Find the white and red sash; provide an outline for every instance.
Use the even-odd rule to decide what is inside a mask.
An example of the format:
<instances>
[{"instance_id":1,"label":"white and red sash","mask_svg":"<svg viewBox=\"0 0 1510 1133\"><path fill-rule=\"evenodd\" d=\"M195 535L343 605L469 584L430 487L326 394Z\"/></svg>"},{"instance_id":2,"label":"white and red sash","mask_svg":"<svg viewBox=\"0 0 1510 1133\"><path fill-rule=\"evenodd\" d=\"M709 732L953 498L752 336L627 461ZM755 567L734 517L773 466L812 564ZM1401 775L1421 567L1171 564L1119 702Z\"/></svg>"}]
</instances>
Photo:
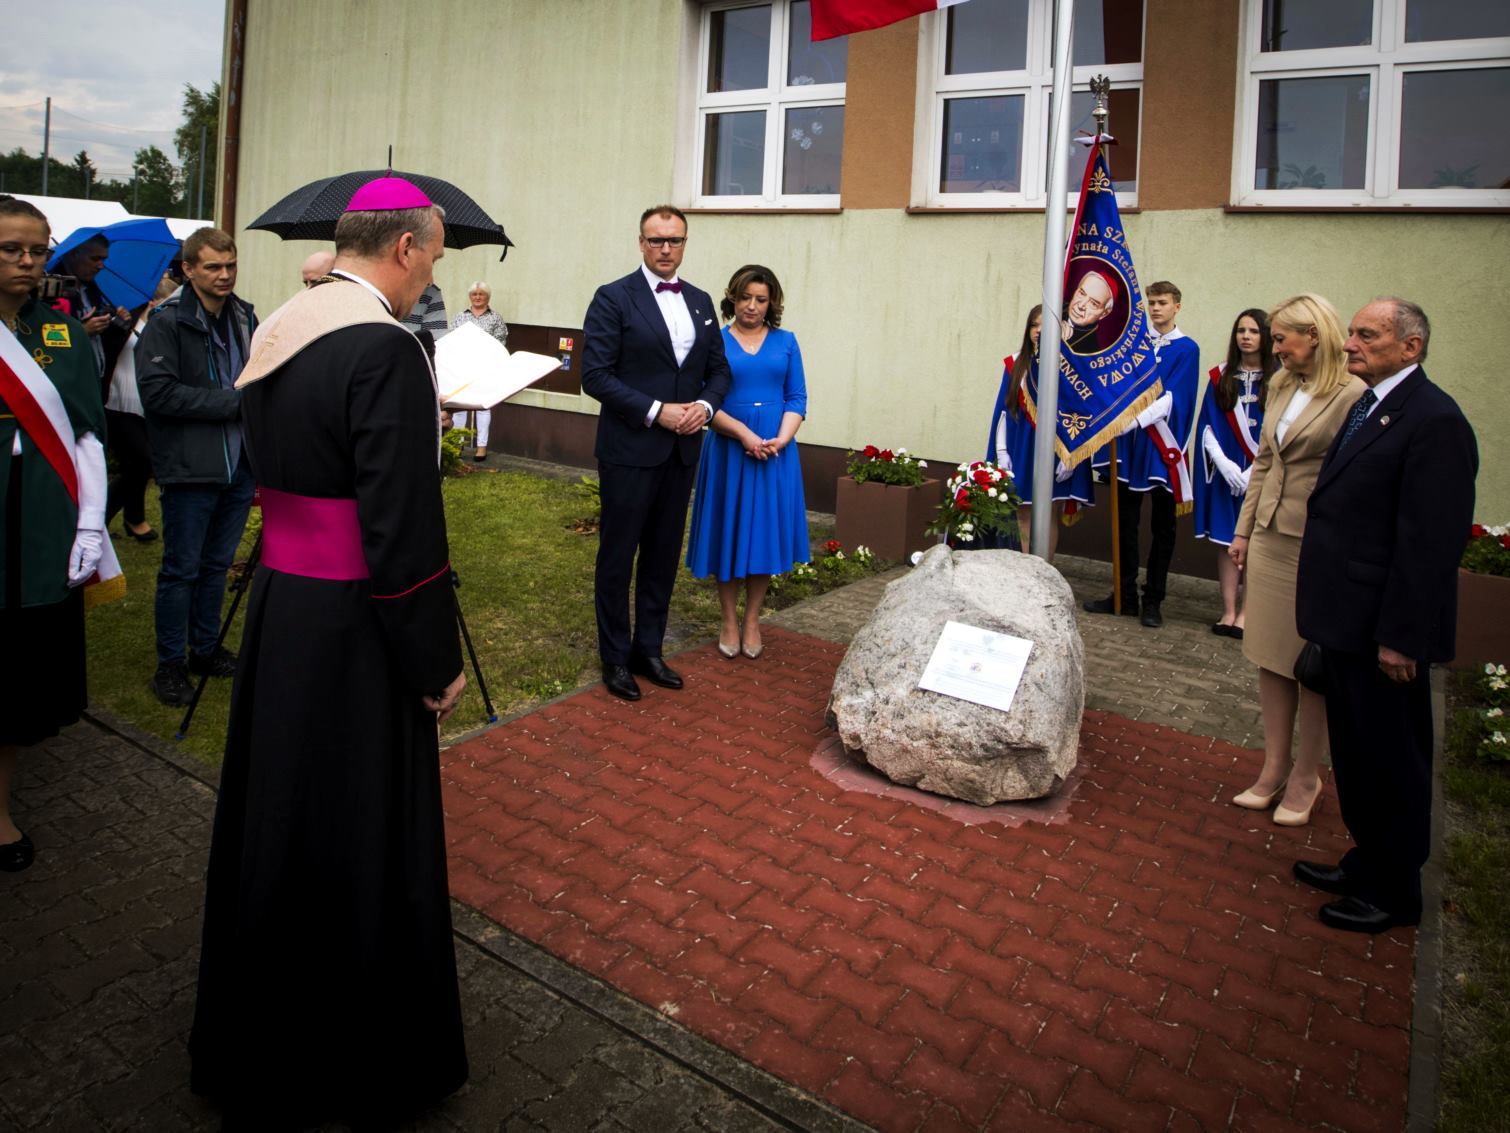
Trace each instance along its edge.
<instances>
[{"instance_id":1,"label":"white and red sash","mask_svg":"<svg viewBox=\"0 0 1510 1133\"><path fill-rule=\"evenodd\" d=\"M1175 498L1177 514L1183 514L1193 509L1193 489L1190 471L1184 452L1174 435L1166 418L1146 427L1145 431L1156 450L1166 470L1169 488Z\"/></svg>"},{"instance_id":2,"label":"white and red sash","mask_svg":"<svg viewBox=\"0 0 1510 1133\"><path fill-rule=\"evenodd\" d=\"M1252 435L1252 426L1243 403L1242 397L1238 396L1234 401L1234 408L1224 412L1230 428L1241 449L1246 454L1249 465L1256 459L1258 452L1258 443ZM1225 363L1211 369L1209 375L1213 389L1207 396L1214 396L1216 389L1225 370Z\"/></svg>"},{"instance_id":3,"label":"white and red sash","mask_svg":"<svg viewBox=\"0 0 1510 1133\"><path fill-rule=\"evenodd\" d=\"M60 479L76 509L79 504L78 472L75 463L74 432L61 396L36 360L4 324L0 322L0 395L14 414L19 426ZM98 568L85 585L92 588L103 583L110 583L108 590L96 595L86 591L86 605L94 605L124 592L124 577L108 536L104 540L104 551Z\"/></svg>"}]
</instances>

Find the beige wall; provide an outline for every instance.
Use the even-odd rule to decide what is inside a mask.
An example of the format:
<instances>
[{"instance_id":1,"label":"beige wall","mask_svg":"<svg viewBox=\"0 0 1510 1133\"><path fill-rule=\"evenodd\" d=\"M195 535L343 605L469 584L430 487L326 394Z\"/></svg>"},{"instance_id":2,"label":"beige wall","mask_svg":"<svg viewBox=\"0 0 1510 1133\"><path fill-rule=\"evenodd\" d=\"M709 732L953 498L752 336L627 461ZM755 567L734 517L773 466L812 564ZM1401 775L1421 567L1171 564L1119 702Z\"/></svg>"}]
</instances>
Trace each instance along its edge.
<instances>
[{"instance_id":1,"label":"beige wall","mask_svg":"<svg viewBox=\"0 0 1510 1133\"><path fill-rule=\"evenodd\" d=\"M679 125L677 75L688 63L682 0L515 0L490 4L331 1L251 0L248 24L239 208L241 224L300 183L348 169L380 166L392 141L397 166L441 175L465 187L502 222L518 245L500 266L495 248L448 252L436 276L454 305L474 277L490 281L497 310L512 321L578 326L594 287L636 265L635 219L644 205L675 197L674 154L691 129ZM716 295L735 266L757 259L778 271L788 294L787 325L800 336L808 371L811 415L802 439L841 448L875 441L951 461L979 455L1004 353L1014 350L1041 273L1043 214L906 215L900 208L850 208L838 215L694 214L684 274ZM1436 323L1430 371L1458 399L1478 430L1482 459L1477 516L1492 523L1510 521L1510 406L1499 359L1485 341L1510 321L1504 264L1510 261L1510 226L1497 216L1226 213L1209 208L1144 211L1125 220L1142 280L1171 278L1186 292L1181 325L1203 344L1203 368L1220 360L1234 313L1308 288L1329 296L1346 315L1376 293L1400 293L1422 301ZM241 233L242 291L266 313L297 286L299 263L316 245L280 242L266 233ZM575 412L595 412L590 398L526 392L520 402ZM896 173L862 181L866 197L885 195ZM884 43L884 65L895 66L895 31Z\"/></svg>"}]
</instances>

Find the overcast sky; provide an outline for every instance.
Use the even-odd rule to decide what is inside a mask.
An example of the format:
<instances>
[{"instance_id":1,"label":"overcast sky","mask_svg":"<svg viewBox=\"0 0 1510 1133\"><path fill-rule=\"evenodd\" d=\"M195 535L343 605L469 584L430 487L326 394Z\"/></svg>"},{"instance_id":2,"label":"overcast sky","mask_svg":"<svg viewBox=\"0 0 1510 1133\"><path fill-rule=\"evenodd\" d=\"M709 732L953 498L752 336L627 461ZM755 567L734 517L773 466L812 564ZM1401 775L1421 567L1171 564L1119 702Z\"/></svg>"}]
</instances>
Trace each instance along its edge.
<instances>
[{"instance_id":1,"label":"overcast sky","mask_svg":"<svg viewBox=\"0 0 1510 1133\"><path fill-rule=\"evenodd\" d=\"M225 0L180 0L175 4L141 0L54 0L42 3L6 3L6 30L0 38L0 151L9 153L19 146L35 156L42 151L44 98L53 98L52 154L67 164L81 149L87 150L103 179L129 180L134 151L154 143L177 163L171 134L180 124L184 84L205 90L220 79Z\"/></svg>"}]
</instances>

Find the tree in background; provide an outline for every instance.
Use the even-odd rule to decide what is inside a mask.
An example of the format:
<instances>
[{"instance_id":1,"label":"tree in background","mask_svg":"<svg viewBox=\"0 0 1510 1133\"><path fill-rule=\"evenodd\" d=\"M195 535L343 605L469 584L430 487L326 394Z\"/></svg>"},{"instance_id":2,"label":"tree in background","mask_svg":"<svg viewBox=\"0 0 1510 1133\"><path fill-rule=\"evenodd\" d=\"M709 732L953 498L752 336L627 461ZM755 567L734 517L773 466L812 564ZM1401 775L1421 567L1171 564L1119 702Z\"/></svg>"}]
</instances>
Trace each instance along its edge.
<instances>
[{"instance_id":1,"label":"tree in background","mask_svg":"<svg viewBox=\"0 0 1510 1133\"><path fill-rule=\"evenodd\" d=\"M215 198L219 128L220 84L216 81L205 92L185 83L183 103L183 122L174 133L174 143L180 160L178 165L155 144L137 150L132 163L135 178L99 180L99 171L86 150L81 150L69 164L50 156L48 164L48 193L53 196L120 201L130 212L150 216L190 216L197 202L201 125L205 128L204 212L211 213ZM0 154L0 192L34 194L42 193L42 160L18 146L7 154Z\"/></svg>"},{"instance_id":2,"label":"tree in background","mask_svg":"<svg viewBox=\"0 0 1510 1133\"><path fill-rule=\"evenodd\" d=\"M214 203L216 184L221 93L220 83L216 80L205 92L185 83L182 109L183 122L175 132L174 141L183 175L182 190L184 203L191 206L196 202L200 176L200 153L201 127L204 131L204 212L212 212Z\"/></svg>"},{"instance_id":3,"label":"tree in background","mask_svg":"<svg viewBox=\"0 0 1510 1133\"><path fill-rule=\"evenodd\" d=\"M136 151L133 162L136 181L131 199L125 202L131 211L140 215L155 216L177 215L180 211L179 182L178 170L162 150L154 145Z\"/></svg>"},{"instance_id":4,"label":"tree in background","mask_svg":"<svg viewBox=\"0 0 1510 1133\"><path fill-rule=\"evenodd\" d=\"M70 170L73 191L67 195L82 197L88 197L98 180L98 172L86 150L82 150L74 157Z\"/></svg>"}]
</instances>

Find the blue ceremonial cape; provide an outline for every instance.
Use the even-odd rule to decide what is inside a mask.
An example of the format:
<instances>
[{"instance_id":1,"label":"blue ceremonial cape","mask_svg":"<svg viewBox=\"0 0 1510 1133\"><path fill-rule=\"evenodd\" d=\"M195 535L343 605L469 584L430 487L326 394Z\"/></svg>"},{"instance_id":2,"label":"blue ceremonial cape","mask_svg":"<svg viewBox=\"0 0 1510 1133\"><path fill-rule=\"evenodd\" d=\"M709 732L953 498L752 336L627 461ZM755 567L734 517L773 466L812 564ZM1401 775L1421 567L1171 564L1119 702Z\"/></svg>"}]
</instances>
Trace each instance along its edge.
<instances>
[{"instance_id":1,"label":"blue ceremonial cape","mask_svg":"<svg viewBox=\"0 0 1510 1133\"><path fill-rule=\"evenodd\" d=\"M1065 294L1055 450L1067 466L1074 467L1091 457L1100 446L1119 435L1128 421L1158 398L1162 391L1132 256L1126 244L1103 147L1097 146L1087 167L1066 260ZM1036 356L1024 381L1026 408L1037 426L1038 363Z\"/></svg>"}]
</instances>

